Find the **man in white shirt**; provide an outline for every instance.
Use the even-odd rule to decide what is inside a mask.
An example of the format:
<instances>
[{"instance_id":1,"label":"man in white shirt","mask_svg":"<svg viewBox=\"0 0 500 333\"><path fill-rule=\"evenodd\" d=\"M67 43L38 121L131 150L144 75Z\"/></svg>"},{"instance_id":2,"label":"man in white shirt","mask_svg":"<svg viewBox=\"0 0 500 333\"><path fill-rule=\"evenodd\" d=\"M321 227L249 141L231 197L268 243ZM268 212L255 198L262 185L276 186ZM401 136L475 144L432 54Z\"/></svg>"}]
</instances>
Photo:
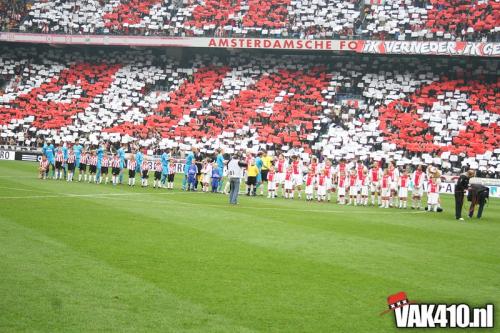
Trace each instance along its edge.
<instances>
[{"instance_id":1,"label":"man in white shirt","mask_svg":"<svg viewBox=\"0 0 500 333\"><path fill-rule=\"evenodd\" d=\"M228 175L230 186L229 200L230 204L236 205L240 187L240 182L243 177L243 173L244 169L243 168L247 167L247 163L241 161L238 154L234 154L232 158L228 164Z\"/></svg>"}]
</instances>

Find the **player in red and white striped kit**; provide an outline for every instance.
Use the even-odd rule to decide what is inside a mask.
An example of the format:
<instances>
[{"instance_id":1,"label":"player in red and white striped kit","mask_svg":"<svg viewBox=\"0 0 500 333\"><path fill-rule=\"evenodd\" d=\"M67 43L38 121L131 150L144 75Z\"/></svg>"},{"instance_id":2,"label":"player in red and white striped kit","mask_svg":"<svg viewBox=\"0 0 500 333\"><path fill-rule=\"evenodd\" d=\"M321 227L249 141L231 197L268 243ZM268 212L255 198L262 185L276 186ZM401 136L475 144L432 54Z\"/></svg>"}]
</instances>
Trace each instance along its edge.
<instances>
[{"instance_id":1,"label":"player in red and white striped kit","mask_svg":"<svg viewBox=\"0 0 500 333\"><path fill-rule=\"evenodd\" d=\"M399 208L407 208L408 189L411 179L410 180L409 170L405 169L404 173L400 176L399 181L399 189L398 193L399 199Z\"/></svg>"},{"instance_id":2,"label":"player in red and white striped kit","mask_svg":"<svg viewBox=\"0 0 500 333\"><path fill-rule=\"evenodd\" d=\"M381 190L382 205L379 207L384 208L389 208L389 203L391 195L391 184L392 180L388 169L385 169L382 177L380 182Z\"/></svg>"},{"instance_id":3,"label":"player in red and white striped kit","mask_svg":"<svg viewBox=\"0 0 500 333\"><path fill-rule=\"evenodd\" d=\"M81 154L80 158L79 171L79 175L78 180L79 182L82 181L82 177L84 181L87 181L88 177L87 172L87 161L89 156L87 152L85 151L84 150Z\"/></svg>"},{"instance_id":4,"label":"player in red and white striped kit","mask_svg":"<svg viewBox=\"0 0 500 333\"><path fill-rule=\"evenodd\" d=\"M346 175L348 174L347 164L345 160L346 159L341 159L338 164L335 171L335 175L337 179L340 177L341 173L345 173L343 174Z\"/></svg>"},{"instance_id":5,"label":"player in red and white striped kit","mask_svg":"<svg viewBox=\"0 0 500 333\"><path fill-rule=\"evenodd\" d=\"M154 172L155 170L154 179L153 188L161 188L161 182L160 184L163 167L160 159L157 159L154 164Z\"/></svg>"},{"instance_id":6,"label":"player in red and white striped kit","mask_svg":"<svg viewBox=\"0 0 500 333\"><path fill-rule=\"evenodd\" d=\"M397 188L398 190L399 173L399 169L395 166L393 162L390 162L388 166L388 173L391 179L391 193L389 205L391 207L395 206L397 199L398 193Z\"/></svg>"},{"instance_id":7,"label":"player in red and white striped kit","mask_svg":"<svg viewBox=\"0 0 500 333\"><path fill-rule=\"evenodd\" d=\"M119 179L120 171L121 164L119 156L115 153L111 161L112 173L112 183L115 187L117 184Z\"/></svg>"},{"instance_id":8,"label":"player in red and white striped kit","mask_svg":"<svg viewBox=\"0 0 500 333\"><path fill-rule=\"evenodd\" d=\"M135 186L135 179L137 166L137 162L135 158L135 155L132 154L130 158L127 162L128 176L128 185L131 186Z\"/></svg>"},{"instance_id":9,"label":"player in red and white striped kit","mask_svg":"<svg viewBox=\"0 0 500 333\"><path fill-rule=\"evenodd\" d=\"M281 184L282 193L282 197L285 197L285 192L284 184L285 174L288 167L288 163L283 154L280 154L277 161L275 162L276 174L276 181L278 188Z\"/></svg>"},{"instance_id":10,"label":"player in red and white striped kit","mask_svg":"<svg viewBox=\"0 0 500 333\"><path fill-rule=\"evenodd\" d=\"M346 159L341 159L339 163L336 168L334 176L335 179L334 179L339 185L339 179L342 173L346 179L348 176L347 164L345 160ZM340 196L338 193L337 198L337 203L340 203ZM345 192L344 195L346 194Z\"/></svg>"},{"instance_id":11,"label":"player in red and white striped kit","mask_svg":"<svg viewBox=\"0 0 500 333\"><path fill-rule=\"evenodd\" d=\"M74 173L76 160L76 156L73 150L73 149L70 148L68 152L67 164L68 168L67 179L65 179L69 182L72 182L73 180Z\"/></svg>"},{"instance_id":12,"label":"player in red and white striped kit","mask_svg":"<svg viewBox=\"0 0 500 333\"><path fill-rule=\"evenodd\" d=\"M62 179L63 175L63 173L62 173L64 162L65 164L64 154L60 146L59 146L57 150L56 149L55 160L55 166L56 172L55 179Z\"/></svg>"},{"instance_id":13,"label":"player in red and white striped kit","mask_svg":"<svg viewBox=\"0 0 500 333\"><path fill-rule=\"evenodd\" d=\"M167 189L173 189L174 187L174 182L176 170L175 165L176 160L171 159L170 162L170 164L168 170L167 185ZM227 182L228 185L231 182Z\"/></svg>"},{"instance_id":14,"label":"player in red and white striped kit","mask_svg":"<svg viewBox=\"0 0 500 333\"><path fill-rule=\"evenodd\" d=\"M374 207L375 203L375 198L377 198L377 203L380 207L381 203L380 190L380 182L383 175L382 171L379 166L378 163L375 162L369 172L368 176L371 195L371 202Z\"/></svg>"},{"instance_id":15,"label":"player in red and white striped kit","mask_svg":"<svg viewBox=\"0 0 500 333\"><path fill-rule=\"evenodd\" d=\"M311 172L316 175L319 174L320 168L317 158L314 155L311 159L311 161L307 168L309 173L311 173Z\"/></svg>"},{"instance_id":16,"label":"player in red and white striped kit","mask_svg":"<svg viewBox=\"0 0 500 333\"><path fill-rule=\"evenodd\" d=\"M331 194L334 190L334 168L332 164L331 160L327 159L324 166L322 171L325 175L327 177L326 184L326 199L329 203L331 200Z\"/></svg>"},{"instance_id":17,"label":"player in red and white striped kit","mask_svg":"<svg viewBox=\"0 0 500 333\"><path fill-rule=\"evenodd\" d=\"M146 187L148 186L148 182L150 166L148 161L146 160L144 160L141 165L141 185L142 187Z\"/></svg>"},{"instance_id":18,"label":"player in red and white striped kit","mask_svg":"<svg viewBox=\"0 0 500 333\"><path fill-rule=\"evenodd\" d=\"M306 169L307 172L306 177L306 182L307 184L307 176L310 174L315 175L313 176L319 175L320 171L321 173L321 168L318 162L318 160L316 156L312 156L309 164ZM306 183L305 186L305 192L307 192L306 189L307 189L307 185ZM306 197L306 202L307 200L307 193L305 193ZM314 189L313 191L313 199L314 197Z\"/></svg>"},{"instance_id":19,"label":"player in red and white striped kit","mask_svg":"<svg viewBox=\"0 0 500 333\"><path fill-rule=\"evenodd\" d=\"M358 205L363 204L360 191L361 189L361 184L366 172L366 168L363 164L361 160L358 160L356 166L357 186L358 193L357 194L356 200Z\"/></svg>"},{"instance_id":20,"label":"player in red and white striped kit","mask_svg":"<svg viewBox=\"0 0 500 333\"><path fill-rule=\"evenodd\" d=\"M295 192L296 190L298 194L298 198L301 199L301 194L303 181L302 162L302 161L299 156L293 156L292 159L292 163L291 163L293 174L293 181L292 200L295 196Z\"/></svg>"},{"instance_id":21,"label":"player in red and white striped kit","mask_svg":"<svg viewBox=\"0 0 500 333\"><path fill-rule=\"evenodd\" d=\"M95 181L96 180L97 164L97 158L96 153L97 152L93 151L92 152L88 159L87 163L89 166L89 178L88 182L90 183Z\"/></svg>"},{"instance_id":22,"label":"player in red and white striped kit","mask_svg":"<svg viewBox=\"0 0 500 333\"><path fill-rule=\"evenodd\" d=\"M422 167L420 164L415 171L413 173L411 178L413 186L412 197L412 204L411 208L414 209L419 209L421 208L421 204L423 193L423 185L425 181L426 176L422 169Z\"/></svg>"},{"instance_id":23,"label":"player in red and white striped kit","mask_svg":"<svg viewBox=\"0 0 500 333\"><path fill-rule=\"evenodd\" d=\"M105 184L108 184L109 180L109 169L111 162L111 160L109 156L105 153L104 152L101 163L101 175L99 179L99 183L102 183L103 178L105 182Z\"/></svg>"}]
</instances>

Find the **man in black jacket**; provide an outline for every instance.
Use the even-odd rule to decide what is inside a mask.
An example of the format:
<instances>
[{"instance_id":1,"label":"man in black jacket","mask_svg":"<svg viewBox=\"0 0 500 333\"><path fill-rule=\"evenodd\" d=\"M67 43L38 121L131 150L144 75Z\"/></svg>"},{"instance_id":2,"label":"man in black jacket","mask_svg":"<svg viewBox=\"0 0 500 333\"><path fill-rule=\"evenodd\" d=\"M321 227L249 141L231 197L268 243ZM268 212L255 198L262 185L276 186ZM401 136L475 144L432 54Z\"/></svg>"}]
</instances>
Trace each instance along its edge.
<instances>
[{"instance_id":1,"label":"man in black jacket","mask_svg":"<svg viewBox=\"0 0 500 333\"><path fill-rule=\"evenodd\" d=\"M467 190L469 183L470 178L474 177L475 173L473 170L469 170L466 174L461 174L455 186L454 194L455 198L455 216L457 220L463 220L462 216L461 218L464 196L465 190Z\"/></svg>"},{"instance_id":2,"label":"man in black jacket","mask_svg":"<svg viewBox=\"0 0 500 333\"><path fill-rule=\"evenodd\" d=\"M486 202L489 197L489 188L485 186L478 184L472 184L469 189L467 198L471 203L469 211L469 217L472 218L474 214L474 209L476 204L480 205L479 206L477 216L477 218L481 218L484 206Z\"/></svg>"},{"instance_id":3,"label":"man in black jacket","mask_svg":"<svg viewBox=\"0 0 500 333\"><path fill-rule=\"evenodd\" d=\"M196 164L198 172L196 176L195 184L195 188L198 189L198 186L200 182L203 165L203 161L204 157L198 148L196 152L194 152L194 163Z\"/></svg>"}]
</instances>

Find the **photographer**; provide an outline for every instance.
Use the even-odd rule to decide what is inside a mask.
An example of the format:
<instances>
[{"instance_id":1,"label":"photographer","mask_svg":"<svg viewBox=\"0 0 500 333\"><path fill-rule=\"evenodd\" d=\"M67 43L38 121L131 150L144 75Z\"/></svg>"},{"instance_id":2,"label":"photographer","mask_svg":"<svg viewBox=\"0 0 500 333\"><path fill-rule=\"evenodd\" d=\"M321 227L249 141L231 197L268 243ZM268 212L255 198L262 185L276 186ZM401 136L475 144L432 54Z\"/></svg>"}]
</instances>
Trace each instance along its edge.
<instances>
[{"instance_id":1,"label":"photographer","mask_svg":"<svg viewBox=\"0 0 500 333\"><path fill-rule=\"evenodd\" d=\"M475 173L473 170L469 170L466 174L462 174L459 178L455 186L454 194L455 198L455 216L457 220L463 221L463 218L461 217L464 197L465 191L468 187L470 178L474 177Z\"/></svg>"},{"instance_id":2,"label":"photographer","mask_svg":"<svg viewBox=\"0 0 500 333\"><path fill-rule=\"evenodd\" d=\"M240 160L240 156L236 153L232 158L228 164L228 175L230 186L230 191L229 198L230 204L236 205L240 187L240 182L243 177L243 171L248 165L244 162Z\"/></svg>"}]
</instances>

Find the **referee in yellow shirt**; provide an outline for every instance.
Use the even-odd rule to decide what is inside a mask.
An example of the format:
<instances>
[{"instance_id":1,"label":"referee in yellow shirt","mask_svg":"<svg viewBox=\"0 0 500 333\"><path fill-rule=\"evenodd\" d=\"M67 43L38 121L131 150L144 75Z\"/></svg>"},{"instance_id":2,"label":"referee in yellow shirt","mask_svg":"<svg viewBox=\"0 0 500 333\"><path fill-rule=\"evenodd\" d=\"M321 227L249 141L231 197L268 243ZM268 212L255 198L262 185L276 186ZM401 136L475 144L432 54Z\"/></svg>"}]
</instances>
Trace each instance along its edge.
<instances>
[{"instance_id":1,"label":"referee in yellow shirt","mask_svg":"<svg viewBox=\"0 0 500 333\"><path fill-rule=\"evenodd\" d=\"M263 151L263 152L262 158L263 164L261 172L262 178L262 183L267 182L267 176L272 163L273 158L267 154L267 151Z\"/></svg>"}]
</instances>

